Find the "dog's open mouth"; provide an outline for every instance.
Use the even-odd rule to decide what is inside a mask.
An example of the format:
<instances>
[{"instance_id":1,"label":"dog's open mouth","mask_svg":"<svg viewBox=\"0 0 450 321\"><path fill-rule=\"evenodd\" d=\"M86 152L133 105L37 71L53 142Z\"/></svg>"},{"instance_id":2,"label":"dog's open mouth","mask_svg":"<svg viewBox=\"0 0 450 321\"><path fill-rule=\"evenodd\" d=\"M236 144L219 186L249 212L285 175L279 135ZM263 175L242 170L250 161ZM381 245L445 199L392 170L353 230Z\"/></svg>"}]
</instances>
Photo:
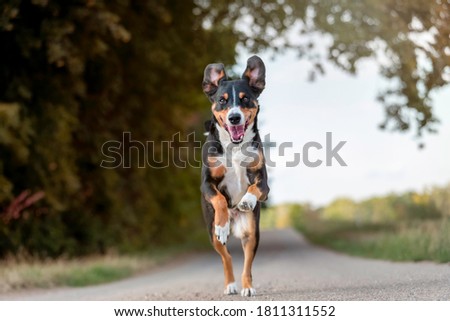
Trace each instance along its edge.
<instances>
[{"instance_id":1,"label":"dog's open mouth","mask_svg":"<svg viewBox=\"0 0 450 321\"><path fill-rule=\"evenodd\" d=\"M248 126L248 119L245 124L246 125L225 125L225 129L227 130L230 135L231 141L234 143L238 143L242 142L243 138L244 138L245 132Z\"/></svg>"}]
</instances>

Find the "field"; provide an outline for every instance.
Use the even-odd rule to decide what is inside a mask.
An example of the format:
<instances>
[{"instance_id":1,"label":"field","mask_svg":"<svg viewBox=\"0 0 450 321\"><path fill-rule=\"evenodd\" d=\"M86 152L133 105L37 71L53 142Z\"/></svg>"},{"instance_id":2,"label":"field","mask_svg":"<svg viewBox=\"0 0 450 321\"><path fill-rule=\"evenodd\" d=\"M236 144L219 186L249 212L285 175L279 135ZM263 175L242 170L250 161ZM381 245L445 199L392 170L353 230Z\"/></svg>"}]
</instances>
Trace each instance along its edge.
<instances>
[{"instance_id":1,"label":"field","mask_svg":"<svg viewBox=\"0 0 450 321\"><path fill-rule=\"evenodd\" d=\"M367 199L359 202L344 198L336 200L324 207L318 208L313 208L307 204L286 204L266 209L262 216L262 226L266 228L293 226L300 231L313 243L353 255L396 261L423 261L450 262L450 216L449 211L450 187L434 188L420 193L412 192L397 195L391 194L386 196Z\"/></svg>"}]
</instances>

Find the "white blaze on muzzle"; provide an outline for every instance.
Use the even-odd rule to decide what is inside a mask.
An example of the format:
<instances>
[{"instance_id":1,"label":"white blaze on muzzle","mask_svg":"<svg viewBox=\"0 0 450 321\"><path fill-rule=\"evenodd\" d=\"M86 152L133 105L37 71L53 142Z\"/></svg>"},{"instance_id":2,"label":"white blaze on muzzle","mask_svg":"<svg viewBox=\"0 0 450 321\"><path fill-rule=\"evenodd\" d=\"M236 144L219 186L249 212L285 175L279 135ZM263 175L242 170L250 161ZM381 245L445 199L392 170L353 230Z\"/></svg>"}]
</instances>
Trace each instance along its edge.
<instances>
[{"instance_id":1,"label":"white blaze on muzzle","mask_svg":"<svg viewBox=\"0 0 450 321\"><path fill-rule=\"evenodd\" d=\"M230 109L227 114L226 119L226 123L227 129L230 135L231 140L234 142L239 142L243 139L245 132L245 116L241 110L240 109L240 108L235 106L235 107L230 108ZM237 122L237 118L239 118L239 121ZM232 122L233 118L235 120Z\"/></svg>"}]
</instances>

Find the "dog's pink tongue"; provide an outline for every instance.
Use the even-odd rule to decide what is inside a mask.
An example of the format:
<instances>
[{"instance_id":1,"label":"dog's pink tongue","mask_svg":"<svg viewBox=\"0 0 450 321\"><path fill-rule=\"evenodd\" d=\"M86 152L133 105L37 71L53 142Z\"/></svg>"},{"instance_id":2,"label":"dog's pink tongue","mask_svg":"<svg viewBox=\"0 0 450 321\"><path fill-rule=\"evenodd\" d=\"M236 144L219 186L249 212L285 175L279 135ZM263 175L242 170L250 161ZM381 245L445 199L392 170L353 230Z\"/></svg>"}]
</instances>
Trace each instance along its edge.
<instances>
[{"instance_id":1,"label":"dog's pink tongue","mask_svg":"<svg viewBox=\"0 0 450 321\"><path fill-rule=\"evenodd\" d=\"M230 126L229 129L230 134L233 141L239 141L243 138L244 134L244 125L233 125L235 126Z\"/></svg>"}]
</instances>

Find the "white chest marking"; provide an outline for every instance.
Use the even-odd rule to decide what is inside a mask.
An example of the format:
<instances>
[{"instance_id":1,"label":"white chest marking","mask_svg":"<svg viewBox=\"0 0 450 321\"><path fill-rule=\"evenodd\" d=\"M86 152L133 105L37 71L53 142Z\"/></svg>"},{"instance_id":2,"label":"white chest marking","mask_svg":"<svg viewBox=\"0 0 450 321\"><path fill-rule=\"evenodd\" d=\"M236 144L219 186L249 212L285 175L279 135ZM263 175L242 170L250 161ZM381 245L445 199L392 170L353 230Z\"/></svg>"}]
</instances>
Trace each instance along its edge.
<instances>
[{"instance_id":1,"label":"white chest marking","mask_svg":"<svg viewBox=\"0 0 450 321\"><path fill-rule=\"evenodd\" d=\"M242 167L242 163L246 161L246 156L242 154L240 150L236 151L233 151L231 159L224 158L224 160L227 168L223 179L219 185L219 189L225 187L231 199L232 205L236 205L239 202L246 192L249 185L249 183L246 171L247 171L246 167Z\"/></svg>"},{"instance_id":2,"label":"white chest marking","mask_svg":"<svg viewBox=\"0 0 450 321\"><path fill-rule=\"evenodd\" d=\"M249 148L249 144L244 144L250 141L255 135L250 127L249 127L244 135L243 141L239 144L233 144L230 139L229 134L224 129L217 125L224 153L219 159L220 162L225 165L226 171L223 179L219 185L219 189L226 188L227 192L231 199L232 206L236 206L245 194L249 185L249 181L247 175L247 166L244 165L249 163L252 158L248 152L244 154L241 149L243 145Z\"/></svg>"}]
</instances>

